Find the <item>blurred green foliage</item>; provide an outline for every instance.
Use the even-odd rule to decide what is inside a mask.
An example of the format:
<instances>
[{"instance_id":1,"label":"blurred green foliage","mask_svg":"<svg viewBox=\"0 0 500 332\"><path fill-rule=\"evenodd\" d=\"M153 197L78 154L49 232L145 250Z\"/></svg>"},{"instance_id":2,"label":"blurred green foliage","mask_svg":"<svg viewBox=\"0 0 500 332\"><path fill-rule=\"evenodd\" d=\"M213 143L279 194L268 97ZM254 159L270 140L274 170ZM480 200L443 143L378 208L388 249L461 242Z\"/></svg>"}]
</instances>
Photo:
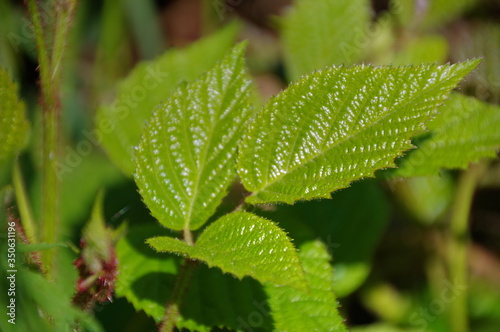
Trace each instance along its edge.
<instances>
[{"instance_id":1,"label":"blurred green foliage","mask_svg":"<svg viewBox=\"0 0 500 332\"><path fill-rule=\"evenodd\" d=\"M152 236L177 234L160 228L145 208L130 177L133 171L133 154L127 147L137 145L144 121L181 81L192 81L222 57L239 35L249 40L248 62L261 95L275 95L289 82L310 71L333 65L364 63L402 65L455 62L483 56L482 64L461 86L459 92L473 97L456 97L472 111L494 114L485 116L478 130L495 126L500 98L500 7L496 0L385 1L316 1L296 0L290 12L284 8L289 2L229 1L224 8L221 1L170 1L107 1L81 1L66 45L68 56L64 74L61 162L68 167L61 180L61 223L56 244L39 244L38 249L57 250L57 270L52 281L45 280L33 256L17 247L17 326L9 325L4 316L0 321L1 331L71 331L77 323L81 331L150 331L161 319L181 261L178 257L155 253L144 241ZM333 289L340 300L340 310L350 331L449 331L448 302L450 284L444 261L448 218L457 186L457 171L444 171L441 162L438 176L395 180L393 172L378 172L376 180L362 181L332 194L332 199L298 203L292 206L264 206L252 212L279 222L306 258L312 245L319 243L318 263L328 267L328 256L332 256L332 283L321 288L326 291ZM23 2L0 0L0 73L1 151L16 151L23 147L27 128L19 107L3 107L19 97L3 97L2 91L12 94L13 84L5 83L6 71L17 82L31 128L28 146L17 159L35 220L40 220L40 147L41 135L35 45ZM181 309L180 328L203 331L223 329L270 331L274 326L268 301L277 301L270 290L248 277L240 281L220 271L201 266L193 277ZM479 190L484 200L473 204L469 264L471 278L468 285L469 331L496 332L500 323L500 251L476 234L487 233L499 243L499 191L494 162ZM72 262L79 254L79 243L98 191L103 189L103 215L109 227L129 226L115 247L119 269L114 303L99 304L87 313L71 304L78 276ZM90 133L100 128L100 120L109 116L105 109L131 92L135 85L134 75L147 69L143 60L162 64L169 78L147 102L132 109L134 120L124 125L117 121L116 137L104 138L96 145ZM13 162L1 158L0 166L0 200L5 207L19 206L20 196L9 183ZM17 219L17 209L0 209L0 256L6 253L7 221ZM235 184L217 215L234 208L246 193ZM17 112L24 131L18 134L3 113ZM8 289L5 261L2 256L0 278L1 291ZM465 121L455 135L464 139L473 122ZM305 332L308 327L288 326L285 318L278 324L291 331ZM496 157L498 143L496 137L484 156ZM195 44L181 49L172 48L183 40L198 40ZM423 136L413 141L418 147L432 136ZM44 19L50 21L56 13L44 9ZM5 308L6 295L0 293L0 306ZM460 107L454 106L438 123ZM473 137L467 141L474 147L479 146ZM298 315L301 309L285 308ZM459 162L465 168L470 158Z\"/></svg>"}]
</instances>

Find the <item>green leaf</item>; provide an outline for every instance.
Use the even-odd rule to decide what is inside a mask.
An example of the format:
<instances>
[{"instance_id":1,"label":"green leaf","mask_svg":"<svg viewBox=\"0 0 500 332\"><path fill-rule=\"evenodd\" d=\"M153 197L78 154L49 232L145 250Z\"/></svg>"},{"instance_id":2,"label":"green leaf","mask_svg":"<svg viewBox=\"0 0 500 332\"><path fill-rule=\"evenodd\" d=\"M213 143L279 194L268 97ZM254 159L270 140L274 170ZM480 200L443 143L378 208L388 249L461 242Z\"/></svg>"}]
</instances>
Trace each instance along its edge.
<instances>
[{"instance_id":1,"label":"green leaf","mask_svg":"<svg viewBox=\"0 0 500 332\"><path fill-rule=\"evenodd\" d=\"M262 315L262 327L265 331L269 331L271 326L269 308L261 285L253 279L249 278L239 280L228 274L223 274L219 269L210 269L203 265L196 269L180 308L181 316L176 324L179 329L185 328L194 331L209 332L215 327L225 327L240 331L248 325L254 328L258 327L254 323L256 313ZM137 311L143 310L157 322L162 321L165 311L165 305L175 284L175 280L179 265L179 260L176 256L158 255L144 242L145 238L166 232L156 225L142 225L131 227L127 235L119 241L116 250L119 263L119 273L117 277L116 294L121 297L126 297L133 305Z\"/></svg>"},{"instance_id":2,"label":"green leaf","mask_svg":"<svg viewBox=\"0 0 500 332\"><path fill-rule=\"evenodd\" d=\"M304 243L318 239L322 240L333 257L334 279L334 292L339 297L347 296L361 286L370 273L372 264L372 258L390 219L390 212L388 199L375 180L355 182L351 187L335 192L330 200L314 200L287 206L281 206L274 211L260 211L261 216L277 221L289 234L298 248Z\"/></svg>"},{"instance_id":3,"label":"green leaf","mask_svg":"<svg viewBox=\"0 0 500 332\"><path fill-rule=\"evenodd\" d=\"M255 280L250 278L239 280L228 274L223 274L219 269L211 269L202 264L195 272L185 297L182 302L180 311L181 316L176 325L179 329L185 328L191 331L209 332L214 330L214 327L223 328L238 331L272 331L272 321L270 309L262 285Z\"/></svg>"},{"instance_id":4,"label":"green leaf","mask_svg":"<svg viewBox=\"0 0 500 332\"><path fill-rule=\"evenodd\" d=\"M100 272L103 268L102 263L114 260L113 232L111 228L107 227L103 215L103 202L104 196L103 191L99 191L96 196L90 219L86 224L82 231L82 238L86 244L82 247L81 255L86 265L91 272L96 273Z\"/></svg>"},{"instance_id":5,"label":"green leaf","mask_svg":"<svg viewBox=\"0 0 500 332\"><path fill-rule=\"evenodd\" d=\"M241 279L245 276L250 276L263 283L267 282L299 288L305 288L304 275L295 248L284 231L272 222L252 214L244 212L239 212L226 215L207 227L197 240L195 245L191 246L178 240L167 237L159 237L148 239L147 243L160 252L172 252L205 262L211 267L216 266L224 272L230 273Z\"/></svg>"},{"instance_id":6,"label":"green leaf","mask_svg":"<svg viewBox=\"0 0 500 332\"><path fill-rule=\"evenodd\" d=\"M116 98L110 103L99 108L96 119L97 136L107 151L110 157L126 175L131 175L134 170L134 156L133 149L139 142L145 121L150 117L157 105L168 97L173 89L182 81L191 81L212 67L226 52L230 48L234 41L237 29L237 25L231 25L213 35L197 42L185 49L174 49L168 51L157 59L139 64L119 86Z\"/></svg>"},{"instance_id":7,"label":"green leaf","mask_svg":"<svg viewBox=\"0 0 500 332\"><path fill-rule=\"evenodd\" d=\"M483 158L496 158L498 149L500 145L500 107L485 103L471 97L467 97L459 94L453 94L451 99L442 107L441 112L433 121L428 124L428 128L431 132L429 137L419 144L417 149L408 154L408 156L402 159L400 168L394 173L399 176L418 176L439 174L439 170L443 168L451 169L455 168L466 169L471 162L476 162Z\"/></svg>"},{"instance_id":8,"label":"green leaf","mask_svg":"<svg viewBox=\"0 0 500 332\"><path fill-rule=\"evenodd\" d=\"M189 228L194 230L202 226L215 211L236 175L235 164L237 145L243 134L243 127L251 114L249 105L250 83L247 79L244 62L244 44L240 44L227 54L221 62L194 83L181 87L163 104L155 112L146 128L137 152L137 166L135 178L144 201L154 216L165 226L175 230Z\"/></svg>"},{"instance_id":9,"label":"green leaf","mask_svg":"<svg viewBox=\"0 0 500 332\"><path fill-rule=\"evenodd\" d=\"M15 325L6 321L12 317L6 316L7 310L3 311L5 316L0 322L0 330L5 332L32 331L48 332L55 331L73 331L79 327L82 331L95 332L103 331L102 327L92 316L76 307L71 302L74 283L68 293L66 284L73 281L65 274L66 279L60 276L49 282L42 274L31 271L26 266L22 255L18 252L16 256L16 273L3 271L12 270L7 265L7 259L0 260L0 269L2 273L0 280L0 289L5 290L5 295L0 296L0 307L6 308L11 298L15 299ZM10 280L5 277L15 274L15 296L7 296ZM62 257L58 262L63 270L72 272L72 265ZM0 241L0 251L7 252L7 241ZM8 238L3 229L0 233L1 238Z\"/></svg>"},{"instance_id":10,"label":"green leaf","mask_svg":"<svg viewBox=\"0 0 500 332\"><path fill-rule=\"evenodd\" d=\"M127 235L119 240L116 247L116 252L118 264L118 271L115 291L117 296L126 298L134 307L138 311L143 310L159 322L162 319L165 312L165 306L175 282L176 275L178 271L178 263L176 257L168 257L164 255L159 255L150 249L144 242L145 238L166 232L155 224L130 227Z\"/></svg>"},{"instance_id":11,"label":"green leaf","mask_svg":"<svg viewBox=\"0 0 500 332\"><path fill-rule=\"evenodd\" d=\"M269 303L271 307L272 316L275 323L275 328L279 331L347 331L342 322L343 318L339 314L337 310L338 305L333 290L333 270L329 263L330 257L326 248L321 241L314 241L303 244L300 248L299 256L306 275L306 279L309 285L309 291L303 291L285 286L267 286L266 291L269 297Z\"/></svg>"},{"instance_id":12,"label":"green leaf","mask_svg":"<svg viewBox=\"0 0 500 332\"><path fill-rule=\"evenodd\" d=\"M479 59L452 65L424 65L409 67L380 67L362 66L329 68L304 77L269 102L250 125L245 137L241 143L238 164L238 171L245 188L253 193L246 201L253 204L282 201L290 204L300 199L329 198L332 191L349 186L352 181L365 177L371 177L377 169L394 167L393 159L412 147L409 139L426 128L424 124L444 101L450 90L469 72L478 65Z\"/></svg>"},{"instance_id":13,"label":"green leaf","mask_svg":"<svg viewBox=\"0 0 500 332\"><path fill-rule=\"evenodd\" d=\"M425 36L421 36L407 41L403 48L399 51L391 62L392 65L408 65L418 63L444 63L448 57L449 46L446 38L439 35L429 35Z\"/></svg>"},{"instance_id":14,"label":"green leaf","mask_svg":"<svg viewBox=\"0 0 500 332\"><path fill-rule=\"evenodd\" d=\"M391 186L394 192L394 196L397 197L416 220L424 224L428 225L439 222L442 216L447 212L453 201L455 191L454 180L452 176L447 173L434 176L414 177L403 179L397 179L391 182Z\"/></svg>"},{"instance_id":15,"label":"green leaf","mask_svg":"<svg viewBox=\"0 0 500 332\"><path fill-rule=\"evenodd\" d=\"M335 64L352 64L359 60L363 54L363 49L367 34L366 29L369 25L370 19L370 3L366 0L354 0L348 1L326 0L322 1L312 0L296 0L294 6L284 20L283 25L283 38L285 58L290 79L295 80L304 74Z\"/></svg>"},{"instance_id":16,"label":"green leaf","mask_svg":"<svg viewBox=\"0 0 500 332\"><path fill-rule=\"evenodd\" d=\"M25 113L25 106L18 96L18 88L17 84L11 81L8 73L0 65L0 143L0 170L3 170L23 147L26 140L26 136L29 126Z\"/></svg>"},{"instance_id":17,"label":"green leaf","mask_svg":"<svg viewBox=\"0 0 500 332\"><path fill-rule=\"evenodd\" d=\"M474 6L480 0L456 0L452 1L448 0L434 0L423 3L421 3L417 0L392 0L392 6L397 9L400 19L399 21L406 27L420 27L426 29L443 26L455 19Z\"/></svg>"}]
</instances>

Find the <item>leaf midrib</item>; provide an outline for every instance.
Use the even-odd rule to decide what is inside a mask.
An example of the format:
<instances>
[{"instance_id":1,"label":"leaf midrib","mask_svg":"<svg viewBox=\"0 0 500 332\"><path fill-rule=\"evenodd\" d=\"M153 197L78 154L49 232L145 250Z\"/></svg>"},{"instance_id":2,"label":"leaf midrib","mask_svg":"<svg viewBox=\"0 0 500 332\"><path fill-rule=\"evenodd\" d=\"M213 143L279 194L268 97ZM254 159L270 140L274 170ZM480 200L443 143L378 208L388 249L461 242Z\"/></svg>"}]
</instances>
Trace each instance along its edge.
<instances>
[{"instance_id":1,"label":"leaf midrib","mask_svg":"<svg viewBox=\"0 0 500 332\"><path fill-rule=\"evenodd\" d=\"M189 227L192 222L192 217L194 209L194 203L199 195L199 187L201 178L201 174L204 172L205 168L208 164L207 159L208 149L214 135L214 131L221 119L218 117L221 112L224 99L225 100L230 89L235 83L234 81L241 75L245 75L241 71L241 65L239 59L232 65L237 68L231 74L230 82L219 99L220 103L219 103L215 121L212 122L207 137L206 143L203 148L202 156L200 159L200 167L196 173L195 186L194 184L193 194L189 203L189 209L185 219L184 227ZM245 97L245 92L248 90L246 89L238 95L238 100ZM216 75L217 80L221 78L219 70ZM210 86L210 82L206 85ZM239 103L235 103L236 106ZM207 81L209 78L207 76ZM222 67L220 70L222 71ZM238 88L238 92L240 92Z\"/></svg>"}]
</instances>

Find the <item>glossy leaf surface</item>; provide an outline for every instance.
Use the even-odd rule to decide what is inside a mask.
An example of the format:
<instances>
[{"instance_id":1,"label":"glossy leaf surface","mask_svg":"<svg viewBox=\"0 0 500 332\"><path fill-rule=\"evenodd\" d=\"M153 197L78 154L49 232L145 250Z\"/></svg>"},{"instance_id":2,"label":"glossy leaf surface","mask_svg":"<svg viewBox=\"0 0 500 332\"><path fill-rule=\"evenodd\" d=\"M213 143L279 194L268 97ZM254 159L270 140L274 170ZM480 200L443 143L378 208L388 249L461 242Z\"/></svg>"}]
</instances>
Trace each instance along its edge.
<instances>
[{"instance_id":1,"label":"glossy leaf surface","mask_svg":"<svg viewBox=\"0 0 500 332\"><path fill-rule=\"evenodd\" d=\"M152 247L161 252L172 252L194 259L200 260L206 263L211 267L216 266L224 272L230 273L239 278L250 276L263 283L268 282L279 285L286 285L301 289L305 288L304 276L296 250L284 231L270 221L252 214L244 212L227 214L206 228L197 240L195 246L191 246L180 240L168 237L160 237L152 238L147 241Z\"/></svg>"},{"instance_id":2,"label":"glossy leaf surface","mask_svg":"<svg viewBox=\"0 0 500 332\"><path fill-rule=\"evenodd\" d=\"M236 175L235 164L237 145L243 134L243 129L251 113L249 104L250 84L247 78L244 61L244 45L240 44L227 54L221 62L195 82L181 87L164 103L157 109L146 127L140 144L137 151L137 167L135 177L142 197L154 216L165 226L175 230L181 230L185 228L196 229L203 225L213 213L225 195L228 187Z\"/></svg>"},{"instance_id":3,"label":"glossy leaf surface","mask_svg":"<svg viewBox=\"0 0 500 332\"><path fill-rule=\"evenodd\" d=\"M329 198L332 191L349 186L352 181L365 177L371 177L377 169L395 167L393 159L412 147L410 138L425 129L425 123L435 114L437 109L446 99L448 93L478 64L479 59L452 65L424 65L408 67L374 67L370 66L334 67L308 75L271 100L252 122L240 147L238 170L245 188L254 193L246 199L250 203L284 202L290 204L298 200L317 198Z\"/></svg>"},{"instance_id":4,"label":"glossy leaf surface","mask_svg":"<svg viewBox=\"0 0 500 332\"><path fill-rule=\"evenodd\" d=\"M337 310L338 303L333 292L333 269L329 263L330 257L326 248L321 241L313 241L301 245L299 256L306 275L306 278L311 290L305 292L286 286L270 286L266 287L266 291L269 297L269 302L275 324L275 328L279 331L346 331L343 321Z\"/></svg>"}]
</instances>

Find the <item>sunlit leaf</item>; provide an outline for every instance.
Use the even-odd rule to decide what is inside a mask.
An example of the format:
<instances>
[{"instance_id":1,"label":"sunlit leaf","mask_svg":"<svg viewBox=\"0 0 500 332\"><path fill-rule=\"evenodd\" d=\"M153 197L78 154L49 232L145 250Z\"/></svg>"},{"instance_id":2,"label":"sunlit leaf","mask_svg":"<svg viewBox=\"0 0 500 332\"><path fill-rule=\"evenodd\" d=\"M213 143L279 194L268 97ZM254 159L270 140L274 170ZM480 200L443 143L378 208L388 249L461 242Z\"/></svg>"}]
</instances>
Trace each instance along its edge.
<instances>
[{"instance_id":1,"label":"sunlit leaf","mask_svg":"<svg viewBox=\"0 0 500 332\"><path fill-rule=\"evenodd\" d=\"M263 283L268 282L279 285L287 285L297 288L304 289L305 285L303 272L295 249L284 231L270 221L246 212L227 214L209 226L200 236L193 247L179 240L168 237L161 237L151 238L147 242L159 252L172 252L207 263L211 267L216 266L224 272L230 273L240 278L250 276Z\"/></svg>"},{"instance_id":2,"label":"sunlit leaf","mask_svg":"<svg viewBox=\"0 0 500 332\"><path fill-rule=\"evenodd\" d=\"M312 0L296 0L293 7L283 21L283 32L284 54L290 79L295 80L302 75L317 69L336 64L351 64L359 60L362 55L370 19L370 3L366 0L354 0L348 1L326 0L322 1Z\"/></svg>"},{"instance_id":3,"label":"sunlit leaf","mask_svg":"<svg viewBox=\"0 0 500 332\"><path fill-rule=\"evenodd\" d=\"M139 64L119 86L117 96L111 103L101 106L98 111L96 121L98 136L111 158L126 175L132 175L134 168L134 156L133 149L139 142L145 121L149 118L158 104L166 99L177 85L184 81L192 81L204 72L210 69L227 51L233 43L236 33L236 25L231 25L213 35L203 39L184 49L171 49L157 59Z\"/></svg>"},{"instance_id":4,"label":"sunlit leaf","mask_svg":"<svg viewBox=\"0 0 500 332\"><path fill-rule=\"evenodd\" d=\"M313 241L303 244L300 248L299 258L306 274L306 279L310 287L309 291L302 291L286 286L267 286L266 291L269 297L269 302L275 326L278 331L347 331L343 323L343 319L339 314L337 310L338 303L333 292L333 270L329 263L330 257L326 248L321 241Z\"/></svg>"},{"instance_id":5,"label":"sunlit leaf","mask_svg":"<svg viewBox=\"0 0 500 332\"><path fill-rule=\"evenodd\" d=\"M185 228L196 229L203 225L213 213L225 195L228 187L236 175L235 160L237 145L243 134L243 128L250 115L249 95L250 85L246 74L243 56L244 52L244 44L239 44L224 59L205 75L193 83L179 88L154 114L146 127L137 152L137 166L135 178L145 203L160 223L174 230L181 230Z\"/></svg>"},{"instance_id":6,"label":"sunlit leaf","mask_svg":"<svg viewBox=\"0 0 500 332\"><path fill-rule=\"evenodd\" d=\"M292 203L296 200L318 198L329 198L332 191L349 186L352 181L365 177L371 177L377 169L395 167L393 159L412 147L410 138L425 129L425 122L435 115L437 109L446 99L448 93L469 72L478 65L479 59L452 65L422 65L410 67L380 67L362 66L329 68L304 77L269 102L250 125L245 137L241 143L238 164L238 171L245 188L254 193L246 199L250 203L283 202Z\"/></svg>"},{"instance_id":7,"label":"sunlit leaf","mask_svg":"<svg viewBox=\"0 0 500 332\"><path fill-rule=\"evenodd\" d=\"M441 113L427 126L431 132L429 137L418 144L418 149L409 153L407 157L402 159L400 167L395 173L400 176L410 176L433 175L438 174L440 169L467 168L469 163L478 161L482 158L496 158L500 144L500 107L481 102L475 98L465 96L458 94L453 94L451 99L441 109Z\"/></svg>"}]
</instances>

